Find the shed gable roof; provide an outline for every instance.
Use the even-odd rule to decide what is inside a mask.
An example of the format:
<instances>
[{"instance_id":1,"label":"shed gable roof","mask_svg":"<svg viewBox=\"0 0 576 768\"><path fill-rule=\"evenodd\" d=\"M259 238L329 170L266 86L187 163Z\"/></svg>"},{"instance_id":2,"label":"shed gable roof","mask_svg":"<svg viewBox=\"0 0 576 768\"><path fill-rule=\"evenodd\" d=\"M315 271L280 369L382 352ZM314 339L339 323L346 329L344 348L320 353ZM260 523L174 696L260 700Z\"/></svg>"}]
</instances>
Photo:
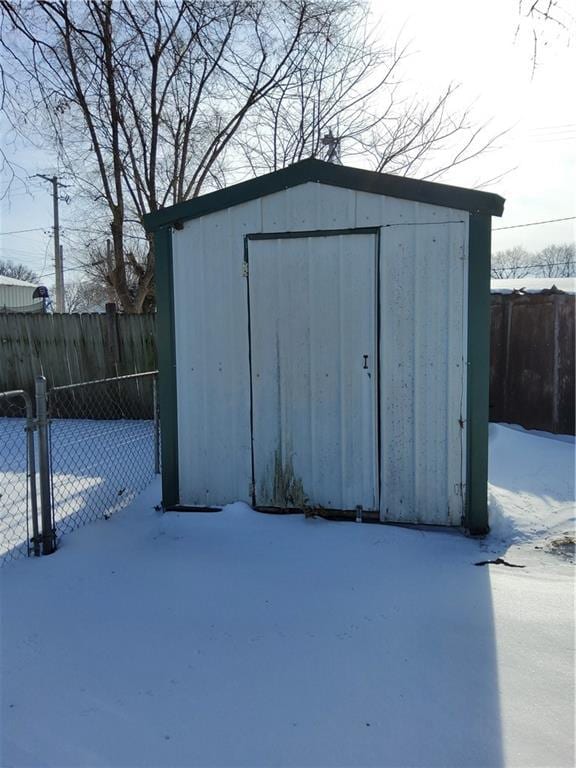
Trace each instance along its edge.
<instances>
[{"instance_id":1,"label":"shed gable roof","mask_svg":"<svg viewBox=\"0 0 576 768\"><path fill-rule=\"evenodd\" d=\"M4 286L27 287L32 288L36 288L38 284L11 277L4 275L0 275L0 285Z\"/></svg>"},{"instance_id":2,"label":"shed gable roof","mask_svg":"<svg viewBox=\"0 0 576 768\"><path fill-rule=\"evenodd\" d=\"M313 182L386 196L489 215L502 216L505 200L498 195L469 189L338 165L312 158L299 162L277 171L210 193L174 205L146 215L143 224L149 232L202 216L306 183Z\"/></svg>"}]
</instances>

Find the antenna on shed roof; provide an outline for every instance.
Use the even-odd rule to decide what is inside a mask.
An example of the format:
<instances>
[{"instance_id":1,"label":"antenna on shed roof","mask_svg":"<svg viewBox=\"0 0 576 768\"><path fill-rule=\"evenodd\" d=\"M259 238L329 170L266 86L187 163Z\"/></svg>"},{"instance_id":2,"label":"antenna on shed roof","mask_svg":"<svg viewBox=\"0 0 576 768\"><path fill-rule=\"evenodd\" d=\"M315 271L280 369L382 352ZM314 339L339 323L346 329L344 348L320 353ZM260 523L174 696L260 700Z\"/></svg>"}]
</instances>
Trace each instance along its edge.
<instances>
[{"instance_id":1,"label":"antenna on shed roof","mask_svg":"<svg viewBox=\"0 0 576 768\"><path fill-rule=\"evenodd\" d=\"M329 129L327 133L322 138L322 145L327 147L325 161L340 165L342 164L340 153L341 145L341 139L333 134L332 129Z\"/></svg>"}]
</instances>

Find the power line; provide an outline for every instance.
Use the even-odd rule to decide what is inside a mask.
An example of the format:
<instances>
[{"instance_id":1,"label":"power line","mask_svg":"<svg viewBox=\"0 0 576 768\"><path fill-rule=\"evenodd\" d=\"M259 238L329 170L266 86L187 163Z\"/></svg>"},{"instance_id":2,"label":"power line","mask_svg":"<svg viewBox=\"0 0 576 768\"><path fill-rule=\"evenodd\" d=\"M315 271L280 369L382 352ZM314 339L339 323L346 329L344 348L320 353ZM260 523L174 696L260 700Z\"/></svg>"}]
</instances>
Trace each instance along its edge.
<instances>
[{"instance_id":1,"label":"power line","mask_svg":"<svg viewBox=\"0 0 576 768\"><path fill-rule=\"evenodd\" d=\"M74 267L69 267L63 268L63 272L67 273L68 272L75 271L83 274L83 266L76 266ZM39 280L48 277L52 277L56 276L57 272L51 272L47 273L41 274L38 277Z\"/></svg>"},{"instance_id":2,"label":"power line","mask_svg":"<svg viewBox=\"0 0 576 768\"><path fill-rule=\"evenodd\" d=\"M45 226L47 227L43 227L27 229L14 231L4 232L0 232L0 235L13 235L30 232L40 231L44 231L50 229L50 226Z\"/></svg>"},{"instance_id":3,"label":"power line","mask_svg":"<svg viewBox=\"0 0 576 768\"><path fill-rule=\"evenodd\" d=\"M64 231L78 232L94 234L95 237L104 233L99 232L95 232L91 229L74 227L62 226ZM146 241L149 239L145 237L124 232L122 236L124 238L136 239ZM110 235L103 235L107 237Z\"/></svg>"},{"instance_id":4,"label":"power line","mask_svg":"<svg viewBox=\"0 0 576 768\"><path fill-rule=\"evenodd\" d=\"M49 225L48 226L28 229L4 232L0 232L0 236L4 235L7 236L39 231L46 231L52 228ZM64 225L60 228L64 231L90 233L96 236L103 233L95 232L93 229L72 227ZM147 241L149 238L128 233L123 233L123 237L127 238L136 239Z\"/></svg>"},{"instance_id":5,"label":"power line","mask_svg":"<svg viewBox=\"0 0 576 768\"><path fill-rule=\"evenodd\" d=\"M44 255L43 263L41 271L42 274L44 272L46 268L46 264L48 256L48 250L52 239L52 235L50 235L46 244Z\"/></svg>"},{"instance_id":6,"label":"power line","mask_svg":"<svg viewBox=\"0 0 576 768\"><path fill-rule=\"evenodd\" d=\"M568 133L573 133L576 129L576 125L572 126L559 126L555 128L545 129L531 129L527 132L535 135L539 135L543 134L550 135Z\"/></svg>"},{"instance_id":7,"label":"power line","mask_svg":"<svg viewBox=\"0 0 576 768\"><path fill-rule=\"evenodd\" d=\"M576 123L570 123L566 124L559 124L548 126L536 126L530 129L531 130L547 130L563 128L575 127Z\"/></svg>"},{"instance_id":8,"label":"power line","mask_svg":"<svg viewBox=\"0 0 576 768\"><path fill-rule=\"evenodd\" d=\"M30 253L30 251L23 251L13 248L4 248L0 253L2 258L18 261L24 264L26 263L31 264L36 261L40 261L44 258L44 254L40 253Z\"/></svg>"},{"instance_id":9,"label":"power line","mask_svg":"<svg viewBox=\"0 0 576 768\"><path fill-rule=\"evenodd\" d=\"M29 249L39 246L43 243L45 236L49 234L47 230L46 232L35 234L32 238L29 234L24 235L22 234L11 235L16 245L25 247ZM5 245L7 241L0 240L0 249L5 248L10 246ZM25 243L28 243L32 245L25 246Z\"/></svg>"},{"instance_id":10,"label":"power line","mask_svg":"<svg viewBox=\"0 0 576 768\"><path fill-rule=\"evenodd\" d=\"M542 268L556 266L571 266L575 263L573 259L568 259L570 260L559 262L544 263L538 264L531 264L519 265L511 264L508 266L504 264L499 265L497 261L493 264L493 268L504 270L516 270L521 269Z\"/></svg>"},{"instance_id":11,"label":"power line","mask_svg":"<svg viewBox=\"0 0 576 768\"><path fill-rule=\"evenodd\" d=\"M546 137L542 138L532 139L531 142L536 144L549 143L572 142L576 142L576 133L574 136L558 137L560 138Z\"/></svg>"},{"instance_id":12,"label":"power line","mask_svg":"<svg viewBox=\"0 0 576 768\"><path fill-rule=\"evenodd\" d=\"M499 231L516 228L566 221L576 219L576 216L566 217L525 223L503 227L493 228L493 231ZM65 226L61 229L65 231L93 233L91 229ZM22 233L26 232L46 230L51 227L46 227L44 228L40 228L10 232L0 232L0 235L9 235ZM147 241L146 237L131 234L127 233L123 233L123 237L133 239L137 239ZM459 220L458 222L440 222L443 223L463 223ZM432 223L439 223L437 222L429 222ZM390 226L394 225L386 225Z\"/></svg>"},{"instance_id":13,"label":"power line","mask_svg":"<svg viewBox=\"0 0 576 768\"><path fill-rule=\"evenodd\" d=\"M508 226L504 227L494 228L493 231L500 231L505 230L545 224L565 221L572 220L576 219L576 216L568 216L570 217L559 218L550 220L546 220L531 222L515 225Z\"/></svg>"}]
</instances>

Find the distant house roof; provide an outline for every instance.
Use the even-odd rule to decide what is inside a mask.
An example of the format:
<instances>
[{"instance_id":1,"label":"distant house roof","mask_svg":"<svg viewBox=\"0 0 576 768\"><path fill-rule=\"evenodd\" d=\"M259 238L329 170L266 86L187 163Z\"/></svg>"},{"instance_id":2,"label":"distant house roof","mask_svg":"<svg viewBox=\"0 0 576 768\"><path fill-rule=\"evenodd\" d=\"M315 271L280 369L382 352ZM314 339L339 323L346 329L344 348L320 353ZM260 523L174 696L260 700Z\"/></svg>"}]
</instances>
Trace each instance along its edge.
<instances>
[{"instance_id":1,"label":"distant house roof","mask_svg":"<svg viewBox=\"0 0 576 768\"><path fill-rule=\"evenodd\" d=\"M38 287L38 284L6 276L0 274L0 285L16 286L23 287L30 287L34 288Z\"/></svg>"},{"instance_id":2,"label":"distant house roof","mask_svg":"<svg viewBox=\"0 0 576 768\"><path fill-rule=\"evenodd\" d=\"M508 294L515 292L520 293L540 293L544 291L551 291L554 289L565 293L576 294L576 278L565 278L531 277L524 278L496 279L491 280L491 293Z\"/></svg>"},{"instance_id":3,"label":"distant house roof","mask_svg":"<svg viewBox=\"0 0 576 768\"><path fill-rule=\"evenodd\" d=\"M501 216L505 200L498 195L469 189L338 165L311 158L294 164L282 169L151 213L144 217L144 225L149 232L211 213L309 182L317 183L462 210L483 214Z\"/></svg>"}]
</instances>

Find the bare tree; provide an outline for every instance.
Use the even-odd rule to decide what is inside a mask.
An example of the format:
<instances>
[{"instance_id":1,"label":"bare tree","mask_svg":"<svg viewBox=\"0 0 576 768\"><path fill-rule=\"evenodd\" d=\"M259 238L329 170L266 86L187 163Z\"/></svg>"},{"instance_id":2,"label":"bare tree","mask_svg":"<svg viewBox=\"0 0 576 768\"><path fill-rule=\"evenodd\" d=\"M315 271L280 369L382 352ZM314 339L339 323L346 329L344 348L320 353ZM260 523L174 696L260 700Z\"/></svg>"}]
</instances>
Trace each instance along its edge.
<instances>
[{"instance_id":1,"label":"bare tree","mask_svg":"<svg viewBox=\"0 0 576 768\"><path fill-rule=\"evenodd\" d=\"M471 160L493 145L504 132L491 133L487 123L476 125L470 109L454 110L453 103L459 85L451 83L430 100L407 95L401 77L401 69L408 54L406 46L382 47L377 40L380 30L370 31L368 16L360 15L350 20L344 43L336 43L329 32L302 70L283 83L258 104L249 117L250 129L241 148L251 172L272 171L307 157L320 157L340 163L342 157L373 170L405 175L419 173L421 178L434 179L455 166Z\"/></svg>"},{"instance_id":2,"label":"bare tree","mask_svg":"<svg viewBox=\"0 0 576 768\"><path fill-rule=\"evenodd\" d=\"M152 244L143 240L142 215L245 177L249 172L278 168L306 156L324 156L324 138L332 132L340 153L351 159L361 156L371 169L414 174L425 159L442 152L443 160L425 173L430 178L481 153L494 139L473 124L467 112L456 114L451 108L454 86L448 86L437 98L425 103L399 95L399 68L406 51L397 48L385 49L370 31L366 6L356 0L205 0L79 1L53 0L0 0L4 107L15 131L41 143L51 137L61 171L75 188L76 207L88 206L86 240L112 238L113 266L105 274L125 312L140 312L149 303L153 289L154 257Z\"/></svg>"},{"instance_id":3,"label":"bare tree","mask_svg":"<svg viewBox=\"0 0 576 768\"><path fill-rule=\"evenodd\" d=\"M535 273L535 268L531 265L534 261L534 255L521 246L515 246L513 248L498 252L492 256L491 274L492 278L500 279L515 278L522 278Z\"/></svg>"},{"instance_id":4,"label":"bare tree","mask_svg":"<svg viewBox=\"0 0 576 768\"><path fill-rule=\"evenodd\" d=\"M76 252L78 253L77 260L87 277L86 282L101 294L106 297L103 302L119 303L115 287L113 262L109 247L103 235L92 235L88 240L81 237L77 239ZM131 298L137 296L141 280L143 276L149 243L146 237L137 235L131 236L125 233L126 289ZM153 292L149 291L142 305L142 312L153 311L154 307L154 299Z\"/></svg>"},{"instance_id":5,"label":"bare tree","mask_svg":"<svg viewBox=\"0 0 576 768\"><path fill-rule=\"evenodd\" d=\"M534 261L538 264L536 268L540 276L555 278L576 277L576 250L574 244L569 244L549 245L536 254Z\"/></svg>"},{"instance_id":6,"label":"bare tree","mask_svg":"<svg viewBox=\"0 0 576 768\"><path fill-rule=\"evenodd\" d=\"M532 48L532 77L538 65L541 45L547 45L551 39L563 39L568 45L572 41L576 27L576 18L573 5L571 6L569 0L518 0L518 9L519 21L516 31L516 38L523 30L530 36Z\"/></svg>"},{"instance_id":7,"label":"bare tree","mask_svg":"<svg viewBox=\"0 0 576 768\"><path fill-rule=\"evenodd\" d=\"M59 159L83 193L107 205L114 258L113 283L125 311L141 311L153 278L153 252L148 247L144 262L138 265L140 276L136 296L128 290L125 233L139 223L145 213L199 194L205 186L223 184L222 168L225 154L251 108L301 69L305 58L328 23L345 15L351 3L335 0L313 2L290 0L280 3L208 0L169 3L159 0L68 4L65 0L37 3L24 0L2 3L3 15L1 42L11 65L10 86L4 99L15 128L48 128L58 151Z\"/></svg>"},{"instance_id":8,"label":"bare tree","mask_svg":"<svg viewBox=\"0 0 576 768\"><path fill-rule=\"evenodd\" d=\"M0 274L8 277L32 283L38 283L39 279L38 275L33 270L22 264L14 262L10 260L6 260L0 259Z\"/></svg>"},{"instance_id":9,"label":"bare tree","mask_svg":"<svg viewBox=\"0 0 576 768\"><path fill-rule=\"evenodd\" d=\"M65 309L67 313L82 312L101 312L105 310L105 305L108 299L108 294L105 286L90 280L80 280L66 283L65 288Z\"/></svg>"},{"instance_id":10,"label":"bare tree","mask_svg":"<svg viewBox=\"0 0 576 768\"><path fill-rule=\"evenodd\" d=\"M521 278L529 276L559 278L576 276L576 260L575 245L571 244L550 245L536 253L532 253L521 246L517 246L494 254L492 260L491 274L493 278Z\"/></svg>"}]
</instances>

